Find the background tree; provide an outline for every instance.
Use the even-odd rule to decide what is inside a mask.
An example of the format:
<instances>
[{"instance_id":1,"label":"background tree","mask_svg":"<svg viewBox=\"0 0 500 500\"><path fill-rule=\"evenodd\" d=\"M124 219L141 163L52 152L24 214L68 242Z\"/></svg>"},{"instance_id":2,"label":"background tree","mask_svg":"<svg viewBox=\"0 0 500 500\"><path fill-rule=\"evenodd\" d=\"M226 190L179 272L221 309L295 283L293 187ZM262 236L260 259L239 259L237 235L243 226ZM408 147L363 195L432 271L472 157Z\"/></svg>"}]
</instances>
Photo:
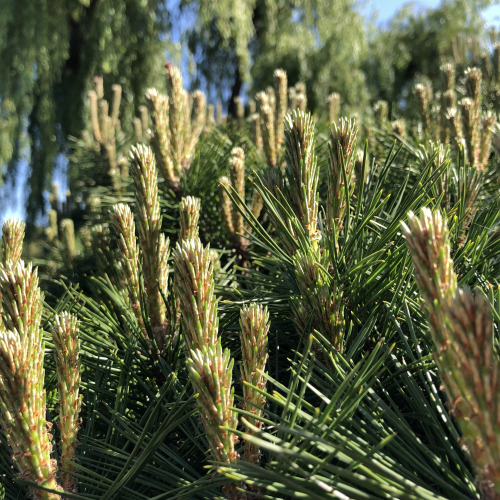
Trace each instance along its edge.
<instances>
[{"instance_id":1,"label":"background tree","mask_svg":"<svg viewBox=\"0 0 500 500\"><path fill-rule=\"evenodd\" d=\"M441 64L445 62L462 62L471 64L470 58L471 54L467 54L468 61L456 61L456 42L458 37L469 38L474 37L479 51L488 43L485 20L481 17L481 11L493 3L489 0L443 0L437 8L417 12L413 3L406 4L390 21L387 29L375 31L370 38L369 57L366 58L363 68L366 74L370 92L374 99L382 99L389 102L398 103L410 95L416 82L420 79L426 78L435 83L439 82Z\"/></svg>"},{"instance_id":2,"label":"background tree","mask_svg":"<svg viewBox=\"0 0 500 500\"><path fill-rule=\"evenodd\" d=\"M123 127L131 126L126 116L136 113L147 87L163 85L162 68L171 27L174 19L182 40L188 41L188 55L195 64L190 87L208 90L209 99L222 99L231 113L235 97L245 92L251 95L271 84L274 68L286 69L291 86L300 81L306 84L309 109L321 109L330 92L339 92L342 104L341 113L371 113L369 103L381 99L396 103L405 102L415 81L423 77L437 80L441 61L454 58L457 48L453 43L458 34L474 35L484 43L484 23L480 16L480 10L491 4L491 0L443 0L437 8L417 13L406 7L395 16L386 30L374 29L365 19L356 0L338 0L333 7L330 0L299 1L295 0L218 0L214 2L183 0L179 4L158 0L0 0L0 66L3 71L0 80L0 156L4 177L15 179L21 159L30 164L27 215L29 223L44 210L44 192L49 186L58 154L64 152L69 136L81 136L83 103L93 75L103 75L107 94L112 84L119 83L123 91L122 105Z\"/></svg>"},{"instance_id":3,"label":"background tree","mask_svg":"<svg viewBox=\"0 0 500 500\"><path fill-rule=\"evenodd\" d=\"M230 112L234 111L233 102L247 84L251 94L272 84L272 71L278 67L285 69L292 85L299 81L305 82L308 92L309 105L312 109L323 106L327 96L334 91L341 95L345 113L348 109L365 112L367 102L382 99L395 103L407 97L417 79L427 77L433 82L439 78L440 62L456 59L456 37L475 37L478 46L483 48L487 42L485 24L480 12L491 4L491 0L443 0L437 8L416 10L413 3L407 3L393 18L386 29L370 24L361 13L360 3L353 0L336 1L334 9L330 1L316 0L310 2L259 0L200 2L185 0L183 7L196 21L186 32L187 40L196 65L195 81L228 101Z\"/></svg>"},{"instance_id":4,"label":"background tree","mask_svg":"<svg viewBox=\"0 0 500 500\"><path fill-rule=\"evenodd\" d=\"M64 144L70 135L78 136L82 126L82 111L85 92L94 74L105 74L105 84L121 83L124 105L133 108L148 86L158 83L165 44L161 35L169 30L169 18L164 2L156 0L23 0L1 0L0 5L0 66L2 70L0 81L0 162L7 167L6 175L15 176L27 150L30 167L27 209L28 222L44 210L43 192L49 185L57 154L64 150Z\"/></svg>"},{"instance_id":5,"label":"background tree","mask_svg":"<svg viewBox=\"0 0 500 500\"><path fill-rule=\"evenodd\" d=\"M316 0L309 2L266 0L247 0L240 2L225 0L214 2L195 2L187 0L185 4L196 13L196 23L187 33L188 42L199 72L197 81L206 81L207 85L221 89L220 82L227 84L230 112L234 98L240 94L245 83L250 86L250 94L271 84L274 69L279 67L285 70L292 85L299 81L305 82L311 106L322 105L328 94L333 91L340 92L345 102L350 104L366 102L367 95L364 76L361 71L361 63L367 55L366 21L357 8L357 1L345 0L335 3L335 10L329 0Z\"/></svg>"}]
</instances>

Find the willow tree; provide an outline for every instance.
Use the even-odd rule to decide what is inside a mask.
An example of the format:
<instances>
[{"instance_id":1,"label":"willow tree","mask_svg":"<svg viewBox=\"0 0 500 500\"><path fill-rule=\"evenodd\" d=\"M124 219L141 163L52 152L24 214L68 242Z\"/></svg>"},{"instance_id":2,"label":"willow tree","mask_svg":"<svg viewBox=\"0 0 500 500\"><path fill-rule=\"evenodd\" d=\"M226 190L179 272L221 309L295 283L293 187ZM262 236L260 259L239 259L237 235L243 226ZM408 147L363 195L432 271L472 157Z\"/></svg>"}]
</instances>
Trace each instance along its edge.
<instances>
[{"instance_id":1,"label":"willow tree","mask_svg":"<svg viewBox=\"0 0 500 500\"><path fill-rule=\"evenodd\" d=\"M50 182L56 158L69 135L78 135L82 126L82 105L86 89L93 75L102 73L106 84L121 83L124 93L124 100L130 107L134 97L142 95L147 87L155 83L155 77L161 74L164 44L160 35L168 29L168 16L164 2L157 0L0 0L0 162L3 166L2 177L16 175L21 160L27 160L30 166L29 180L28 219L33 220L43 209L43 191Z\"/></svg>"},{"instance_id":2,"label":"willow tree","mask_svg":"<svg viewBox=\"0 0 500 500\"><path fill-rule=\"evenodd\" d=\"M215 89L220 87L221 79L229 91L225 95L219 91L219 97L228 97L230 105L246 83L251 92L271 84L274 69L279 67L286 70L289 82L294 84L299 80L307 84L309 105L322 105L327 95L333 91L341 92L345 103L353 105L366 103L365 79L360 67L367 49L366 26L364 18L357 10L357 2L353 0L341 0L335 3L334 9L330 0L297 1L289 0L254 0L202 2L188 0L184 2L196 13L196 24L187 32L189 45L201 77Z\"/></svg>"},{"instance_id":3,"label":"willow tree","mask_svg":"<svg viewBox=\"0 0 500 500\"><path fill-rule=\"evenodd\" d=\"M434 83L439 89L440 67L442 63L451 62L462 65L464 70L467 65L480 65L482 52L490 52L486 23L480 12L495 2L491 0L442 0L436 8L416 9L414 4L410 3L401 8L392 18L385 29L377 29L370 38L370 57L365 60L364 69L374 98L395 102L408 98L416 82L424 78ZM460 50L459 45L464 45L466 40L470 42L465 49Z\"/></svg>"}]
</instances>

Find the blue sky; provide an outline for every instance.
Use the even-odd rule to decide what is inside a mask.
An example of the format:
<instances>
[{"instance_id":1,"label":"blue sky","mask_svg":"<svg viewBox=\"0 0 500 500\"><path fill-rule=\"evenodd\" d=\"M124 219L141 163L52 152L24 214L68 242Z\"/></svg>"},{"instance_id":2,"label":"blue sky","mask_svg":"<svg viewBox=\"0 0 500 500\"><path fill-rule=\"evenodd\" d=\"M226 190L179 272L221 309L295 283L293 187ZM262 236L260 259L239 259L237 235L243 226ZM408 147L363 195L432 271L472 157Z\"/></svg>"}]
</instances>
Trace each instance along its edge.
<instances>
[{"instance_id":1,"label":"blue sky","mask_svg":"<svg viewBox=\"0 0 500 500\"><path fill-rule=\"evenodd\" d=\"M436 7L441 3L440 0L366 0L362 10L367 17L371 17L376 11L377 17L377 23L382 26L400 9L405 5L409 3L413 4L416 10L423 10ZM23 192L26 185L26 178L27 166L24 165L15 186L15 196L10 196L8 204L5 208L5 212L1 214L2 221L10 217L23 217ZM500 0L497 0L494 5L488 8L483 14L483 16L489 25L496 25L500 30Z\"/></svg>"},{"instance_id":2,"label":"blue sky","mask_svg":"<svg viewBox=\"0 0 500 500\"><path fill-rule=\"evenodd\" d=\"M416 9L436 8L441 2L438 0L416 0L412 1L392 0L368 0L366 8L362 9L368 14L375 10L378 12L378 23L383 24L389 20L401 7L409 3L415 4ZM483 17L488 21L488 24L494 25L500 27L500 2L498 1L483 13Z\"/></svg>"}]
</instances>

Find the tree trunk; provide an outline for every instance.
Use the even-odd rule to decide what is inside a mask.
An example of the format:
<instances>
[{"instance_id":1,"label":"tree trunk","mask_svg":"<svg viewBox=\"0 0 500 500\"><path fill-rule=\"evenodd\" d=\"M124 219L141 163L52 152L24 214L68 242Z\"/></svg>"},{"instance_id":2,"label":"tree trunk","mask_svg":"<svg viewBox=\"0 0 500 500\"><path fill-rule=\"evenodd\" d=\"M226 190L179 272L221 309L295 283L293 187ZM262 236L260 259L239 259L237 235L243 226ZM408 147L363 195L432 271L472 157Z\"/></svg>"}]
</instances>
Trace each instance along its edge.
<instances>
[{"instance_id":1,"label":"tree trunk","mask_svg":"<svg viewBox=\"0 0 500 500\"><path fill-rule=\"evenodd\" d=\"M243 80L241 70L239 64L238 65L235 72L235 79L231 89L231 96L228 105L228 114L232 116L236 116L236 106L234 101L240 94L243 84ZM261 4L260 2L256 2L252 16L252 22L254 30L254 37L257 44L264 30L263 21L264 20L263 13L263 9L265 9L265 5Z\"/></svg>"}]
</instances>

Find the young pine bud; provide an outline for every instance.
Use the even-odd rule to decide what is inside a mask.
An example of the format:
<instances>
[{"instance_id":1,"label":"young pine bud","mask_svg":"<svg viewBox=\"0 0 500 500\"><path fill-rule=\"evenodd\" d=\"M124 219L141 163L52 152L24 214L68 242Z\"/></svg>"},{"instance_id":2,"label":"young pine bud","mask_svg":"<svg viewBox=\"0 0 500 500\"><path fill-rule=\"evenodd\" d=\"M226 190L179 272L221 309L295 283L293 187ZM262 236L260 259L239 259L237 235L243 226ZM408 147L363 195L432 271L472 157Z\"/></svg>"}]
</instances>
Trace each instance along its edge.
<instances>
[{"instance_id":1,"label":"young pine bud","mask_svg":"<svg viewBox=\"0 0 500 500\"><path fill-rule=\"evenodd\" d=\"M459 110L456 108L449 108L445 116L448 122L450 129L450 143L456 143L461 144L463 140L462 133L461 119Z\"/></svg>"},{"instance_id":2,"label":"young pine bud","mask_svg":"<svg viewBox=\"0 0 500 500\"><path fill-rule=\"evenodd\" d=\"M344 221L346 206L346 197L351 188L353 177L358 129L353 120L349 120L342 118L337 124L333 123L331 129L331 135L329 147L329 161L328 180L329 186L328 193L327 222L328 232L336 234L336 240L338 240L338 232L342 230ZM345 178L342 170L345 170Z\"/></svg>"},{"instance_id":3,"label":"young pine bud","mask_svg":"<svg viewBox=\"0 0 500 500\"><path fill-rule=\"evenodd\" d=\"M104 98L104 93L103 78L101 75L97 75L93 77L93 81L95 86L95 91L98 98L100 100Z\"/></svg>"},{"instance_id":4,"label":"young pine bud","mask_svg":"<svg viewBox=\"0 0 500 500\"><path fill-rule=\"evenodd\" d=\"M277 69L274 73L274 79L276 100L275 125L275 149L277 153L281 150L284 138L284 120L287 110L288 105L287 100L288 85L287 82L287 75L285 71L281 69Z\"/></svg>"},{"instance_id":5,"label":"young pine bud","mask_svg":"<svg viewBox=\"0 0 500 500\"><path fill-rule=\"evenodd\" d=\"M420 84L415 85L415 94L416 96L418 109L422 123L424 133L429 133L430 131L431 118L430 115L430 107L429 92L428 85Z\"/></svg>"},{"instance_id":6,"label":"young pine bud","mask_svg":"<svg viewBox=\"0 0 500 500\"><path fill-rule=\"evenodd\" d=\"M302 112L305 112L307 108L307 99L306 94L301 93L297 93L296 98L296 109Z\"/></svg>"},{"instance_id":7,"label":"young pine bud","mask_svg":"<svg viewBox=\"0 0 500 500\"><path fill-rule=\"evenodd\" d=\"M297 82L295 85L295 89L297 94L302 94L306 95L307 91L306 90L306 86L304 82Z\"/></svg>"},{"instance_id":8,"label":"young pine bud","mask_svg":"<svg viewBox=\"0 0 500 500\"><path fill-rule=\"evenodd\" d=\"M110 137L111 131L110 124L108 120L109 105L107 101L103 99L100 99L98 105L98 115L99 123L102 139L102 143L105 144L107 143Z\"/></svg>"},{"instance_id":9,"label":"young pine bud","mask_svg":"<svg viewBox=\"0 0 500 500\"><path fill-rule=\"evenodd\" d=\"M186 98L180 70L171 64L166 65L168 95L169 99L169 114L170 139L171 149L170 154L174 161L174 169L176 176L180 176L182 158L182 154L184 146L184 138L185 112Z\"/></svg>"},{"instance_id":10,"label":"young pine bud","mask_svg":"<svg viewBox=\"0 0 500 500\"><path fill-rule=\"evenodd\" d=\"M285 121L286 169L289 185L290 204L312 242L318 242L321 233L317 230L318 206L318 194L317 190L319 173L315 151L315 145L314 122L310 113L305 113L301 111L294 111L286 116Z\"/></svg>"},{"instance_id":11,"label":"young pine bud","mask_svg":"<svg viewBox=\"0 0 500 500\"><path fill-rule=\"evenodd\" d=\"M481 92L482 74L480 69L476 67L471 68L467 68L465 72L467 96L470 98L473 104L474 116L476 120L480 118L479 117L481 112Z\"/></svg>"},{"instance_id":12,"label":"young pine bud","mask_svg":"<svg viewBox=\"0 0 500 500\"><path fill-rule=\"evenodd\" d=\"M198 224L200 213L200 199L190 196L182 198L179 206L180 212L180 229L179 240L181 241L198 238L199 232Z\"/></svg>"},{"instance_id":13,"label":"young pine bud","mask_svg":"<svg viewBox=\"0 0 500 500\"><path fill-rule=\"evenodd\" d=\"M486 167L489 159L491 148L493 130L496 122L495 116L492 112L488 112L482 117L481 124L480 140L479 151L478 166L479 170L483 171Z\"/></svg>"},{"instance_id":14,"label":"young pine bud","mask_svg":"<svg viewBox=\"0 0 500 500\"><path fill-rule=\"evenodd\" d=\"M500 43L496 42L494 45L492 58L493 74L494 82L496 83L500 83Z\"/></svg>"},{"instance_id":15,"label":"young pine bud","mask_svg":"<svg viewBox=\"0 0 500 500\"><path fill-rule=\"evenodd\" d=\"M16 219L8 219L3 223L2 232L2 263L5 267L9 261L14 265L18 263L21 259L25 230L25 225L23 221Z\"/></svg>"},{"instance_id":16,"label":"young pine bud","mask_svg":"<svg viewBox=\"0 0 500 500\"><path fill-rule=\"evenodd\" d=\"M408 225L402 222L402 227L414 265L416 281L430 315L431 326L439 333L441 305L444 301L449 301L454 295L457 289L457 278L453 268L453 263L451 256L449 236L446 222L442 217L439 211L431 212L429 208L423 207L418 218L412 211L408 215ZM445 341L445 337L443 336L438 339L439 345Z\"/></svg>"},{"instance_id":17,"label":"young pine bud","mask_svg":"<svg viewBox=\"0 0 500 500\"><path fill-rule=\"evenodd\" d=\"M132 148L130 155L132 170L132 175L134 182L140 246L142 253L142 259L144 282L144 287L146 294L148 311L152 328L160 351L165 344L166 320L166 307L162 295L167 293L168 277L168 256L169 252L168 243L161 231L161 220L158 192L156 166L152 150L144 145L139 145Z\"/></svg>"},{"instance_id":18,"label":"young pine bud","mask_svg":"<svg viewBox=\"0 0 500 500\"><path fill-rule=\"evenodd\" d=\"M70 262L76 257L76 243L75 238L74 223L72 219L66 218L61 221L61 233L64 252L67 261Z\"/></svg>"},{"instance_id":19,"label":"young pine bud","mask_svg":"<svg viewBox=\"0 0 500 500\"><path fill-rule=\"evenodd\" d=\"M461 100L461 111L463 132L467 153L468 160L471 166L476 167L478 166L480 150L479 120L473 100L469 98L465 98Z\"/></svg>"},{"instance_id":20,"label":"young pine bud","mask_svg":"<svg viewBox=\"0 0 500 500\"><path fill-rule=\"evenodd\" d=\"M187 155L190 159L194 152L195 148L200 136L206 125L207 107L205 94L201 90L197 90L192 94L193 104L193 121L191 126L191 135Z\"/></svg>"},{"instance_id":21,"label":"young pine bud","mask_svg":"<svg viewBox=\"0 0 500 500\"><path fill-rule=\"evenodd\" d=\"M258 113L254 113L251 117L251 122L253 134L254 141L256 148L257 152L261 155L263 154L263 143L261 129L261 124L260 117Z\"/></svg>"},{"instance_id":22,"label":"young pine bud","mask_svg":"<svg viewBox=\"0 0 500 500\"><path fill-rule=\"evenodd\" d=\"M148 108L144 105L140 105L138 109L139 111L139 118L141 123L141 127L144 135L145 134L149 128Z\"/></svg>"},{"instance_id":23,"label":"young pine bud","mask_svg":"<svg viewBox=\"0 0 500 500\"><path fill-rule=\"evenodd\" d=\"M133 125L135 137L136 141L139 142L143 141L145 139L144 135L146 131L143 131L141 122L140 118L134 116L133 121Z\"/></svg>"},{"instance_id":24,"label":"young pine bud","mask_svg":"<svg viewBox=\"0 0 500 500\"><path fill-rule=\"evenodd\" d=\"M443 369L442 376L445 387L451 399L452 411L458 422L463 433L463 438L477 474L477 484L484 494L484 498L500 499L500 403L498 396L500 377L499 359L494 352L492 322L490 307L484 296L479 293L474 297L469 290L459 290L447 309L450 333L450 341L446 348L451 352L449 357L437 349Z\"/></svg>"},{"instance_id":25,"label":"young pine bud","mask_svg":"<svg viewBox=\"0 0 500 500\"><path fill-rule=\"evenodd\" d=\"M339 117L340 111L340 93L334 92L328 96L327 100L328 118L329 124L337 121Z\"/></svg>"},{"instance_id":26,"label":"young pine bud","mask_svg":"<svg viewBox=\"0 0 500 500\"><path fill-rule=\"evenodd\" d=\"M447 113L449 109L457 107L456 106L456 94L454 90L450 90L445 92L442 94L442 109Z\"/></svg>"},{"instance_id":27,"label":"young pine bud","mask_svg":"<svg viewBox=\"0 0 500 500\"><path fill-rule=\"evenodd\" d=\"M51 209L48 212L48 219L49 221L48 226L45 231L45 233L50 243L54 243L58 236L58 215L57 210Z\"/></svg>"},{"instance_id":28,"label":"young pine bud","mask_svg":"<svg viewBox=\"0 0 500 500\"><path fill-rule=\"evenodd\" d=\"M151 145L158 163L160 172L174 192L177 192L179 185L179 179L175 173L170 150L171 146L170 139L169 112L169 102L166 96L158 93L153 87L146 92L146 99L151 117L152 124L151 137Z\"/></svg>"},{"instance_id":29,"label":"young pine bud","mask_svg":"<svg viewBox=\"0 0 500 500\"><path fill-rule=\"evenodd\" d=\"M59 489L56 480L57 468L55 460L51 459L51 436L48 432L50 425L46 420L46 406L44 384L44 346L40 324L42 315L43 299L39 289L37 272L21 260L14 265L10 262L0 270L0 293L3 299L3 321L6 328L0 332L0 425L8 443L14 454L13 458L23 479L50 489ZM32 489L34 498L44 500L56 500L59 495Z\"/></svg>"},{"instance_id":30,"label":"young pine bud","mask_svg":"<svg viewBox=\"0 0 500 500\"><path fill-rule=\"evenodd\" d=\"M91 122L94 140L98 144L102 143L102 138L101 131L99 123L98 114L98 99L97 94L93 89L88 92L89 103Z\"/></svg>"},{"instance_id":31,"label":"young pine bud","mask_svg":"<svg viewBox=\"0 0 500 500\"><path fill-rule=\"evenodd\" d=\"M439 212L431 213L429 209L423 208L419 219L410 212L408 226L402 224L414 265L417 284L427 309L435 351L434 357L450 399L451 409L461 428L464 442L469 452L478 476L478 486L487 498L495 499L500 497L500 430L499 426L500 406L498 401L499 363L494 351L491 313L486 299L480 295L474 298L468 290L457 290L456 279L451 258L447 227Z\"/></svg>"},{"instance_id":32,"label":"young pine bud","mask_svg":"<svg viewBox=\"0 0 500 500\"><path fill-rule=\"evenodd\" d=\"M273 108L269 105L265 105L261 108L260 121L262 129L262 136L263 148L268 165L272 167L276 167L276 156L275 139L274 116Z\"/></svg>"},{"instance_id":33,"label":"young pine bud","mask_svg":"<svg viewBox=\"0 0 500 500\"><path fill-rule=\"evenodd\" d=\"M256 107L256 103L253 99L249 99L247 103L248 107L248 112L250 116L256 113L257 108Z\"/></svg>"},{"instance_id":34,"label":"young pine bud","mask_svg":"<svg viewBox=\"0 0 500 500\"><path fill-rule=\"evenodd\" d=\"M119 259L122 283L126 288L131 307L140 326L144 327L141 309L140 287L139 276L139 249L137 243L135 224L134 218L129 206L124 204L118 204L113 207L111 214L111 222L118 237Z\"/></svg>"},{"instance_id":35,"label":"young pine bud","mask_svg":"<svg viewBox=\"0 0 500 500\"><path fill-rule=\"evenodd\" d=\"M232 238L233 236L234 238L235 232L233 221L233 207L232 202L228 195L227 190L231 185L229 178L224 176L219 179L220 192L222 203L222 212L225 224Z\"/></svg>"},{"instance_id":36,"label":"young pine bud","mask_svg":"<svg viewBox=\"0 0 500 500\"><path fill-rule=\"evenodd\" d=\"M111 116L113 129L119 126L119 115L122 93L122 87L115 83L112 87L113 94L112 109Z\"/></svg>"},{"instance_id":37,"label":"young pine bud","mask_svg":"<svg viewBox=\"0 0 500 500\"><path fill-rule=\"evenodd\" d=\"M175 275L174 283L176 297L180 300L186 345L188 352L194 349L201 349L205 346L214 346L218 341L218 328L217 303L214 291L214 279L213 262L209 247L204 248L199 238L178 242L177 247L174 253Z\"/></svg>"},{"instance_id":38,"label":"young pine bud","mask_svg":"<svg viewBox=\"0 0 500 500\"><path fill-rule=\"evenodd\" d=\"M443 93L448 92L455 92L455 66L451 63L444 63L440 68Z\"/></svg>"},{"instance_id":39,"label":"young pine bud","mask_svg":"<svg viewBox=\"0 0 500 500\"><path fill-rule=\"evenodd\" d=\"M254 217L258 218L262 210L263 206L263 200L261 194L255 189L252 196L251 208L251 212Z\"/></svg>"},{"instance_id":40,"label":"young pine bud","mask_svg":"<svg viewBox=\"0 0 500 500\"><path fill-rule=\"evenodd\" d=\"M245 154L242 148L236 147L231 150L231 155L229 163L229 171L232 185L238 195L244 204L245 200ZM232 215L233 225L235 233L242 234L243 232L243 217L236 207L233 207Z\"/></svg>"},{"instance_id":41,"label":"young pine bud","mask_svg":"<svg viewBox=\"0 0 500 500\"><path fill-rule=\"evenodd\" d=\"M242 99L238 96L234 98L234 100L235 118L240 122L244 121L245 113Z\"/></svg>"},{"instance_id":42,"label":"young pine bud","mask_svg":"<svg viewBox=\"0 0 500 500\"><path fill-rule=\"evenodd\" d=\"M268 356L267 348L269 327L269 314L266 308L256 304L252 304L243 307L240 312L240 336L242 356L241 375L244 401L243 409L253 414L253 417L244 417L251 426L247 426L246 433L255 434L253 427L261 428L263 422L258 418L263 415L262 409L266 402L264 396L254 388L265 390L266 382L264 376L264 372ZM259 464L260 450L256 445L249 442L245 442L244 460L255 464Z\"/></svg>"},{"instance_id":43,"label":"young pine bud","mask_svg":"<svg viewBox=\"0 0 500 500\"><path fill-rule=\"evenodd\" d=\"M237 414L232 408L234 404L234 389L232 385L232 372L234 361L231 357L229 349L222 350L221 342L214 345L205 345L201 348L190 349L188 356L187 364L192 384L198 396L198 405L200 409L201 420L204 428L211 453L215 461L226 464L233 463L240 457L234 448L239 438L221 427L237 428ZM237 491L235 483L229 483L222 488L228 500L241 500L246 498L245 494Z\"/></svg>"},{"instance_id":44,"label":"young pine bud","mask_svg":"<svg viewBox=\"0 0 500 500\"><path fill-rule=\"evenodd\" d=\"M388 117L388 105L387 101L380 100L375 103L374 108L375 119L378 127L382 130L386 129Z\"/></svg>"},{"instance_id":45,"label":"young pine bud","mask_svg":"<svg viewBox=\"0 0 500 500\"><path fill-rule=\"evenodd\" d=\"M79 394L80 382L80 372L78 326L76 318L67 312L56 316L53 332L53 339L55 348L59 399L59 415L61 462L61 485L66 492L77 493L76 478L71 474L75 469L73 463L75 459L75 450L77 443L77 434L79 426L79 415L83 396Z\"/></svg>"}]
</instances>

